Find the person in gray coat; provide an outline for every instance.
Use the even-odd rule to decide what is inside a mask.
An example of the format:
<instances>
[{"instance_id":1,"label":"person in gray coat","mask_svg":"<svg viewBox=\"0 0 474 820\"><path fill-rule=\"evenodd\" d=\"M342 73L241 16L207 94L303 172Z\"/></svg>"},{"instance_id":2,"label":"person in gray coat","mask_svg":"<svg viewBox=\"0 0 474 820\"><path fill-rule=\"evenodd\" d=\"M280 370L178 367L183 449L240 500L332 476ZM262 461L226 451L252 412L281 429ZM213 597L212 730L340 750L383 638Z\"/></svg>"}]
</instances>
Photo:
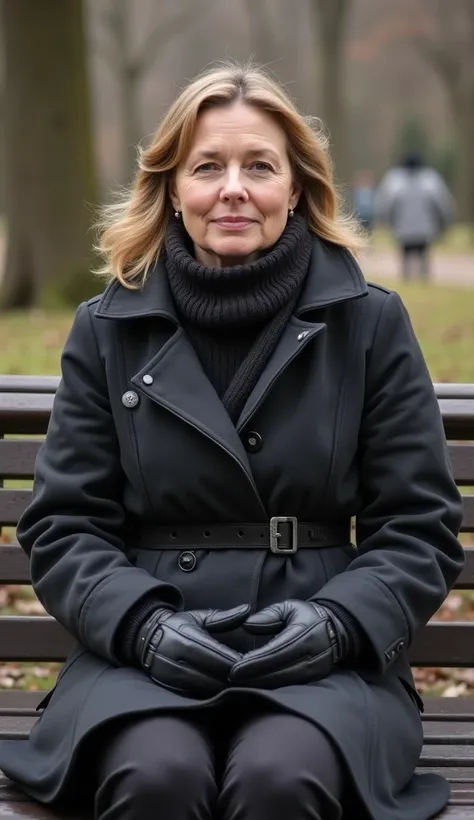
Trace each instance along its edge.
<instances>
[{"instance_id":1,"label":"person in gray coat","mask_svg":"<svg viewBox=\"0 0 474 820\"><path fill-rule=\"evenodd\" d=\"M377 189L375 201L375 213L378 220L388 224L400 248L402 277L406 280L411 278L413 264L417 263L420 276L426 282L430 276L429 251L431 246L451 222L454 214L454 202L450 192L443 179L436 170L425 165L418 154L410 154L405 157L399 165L386 173Z\"/></svg>"},{"instance_id":2,"label":"person in gray coat","mask_svg":"<svg viewBox=\"0 0 474 820\"><path fill-rule=\"evenodd\" d=\"M406 310L396 292L366 282L355 258L357 235L340 217L325 145L277 83L258 68L230 64L212 69L190 83L171 106L149 147L141 153L135 181L123 206L106 213L101 242L108 282L102 294L79 306L62 358L62 374L46 439L38 456L33 497L18 526L18 539L30 558L32 583L43 605L77 641L27 740L0 743L0 768L37 800L51 805L87 803L99 820L241 820L340 820L343 816L371 820L427 820L447 805L450 784L437 774L415 774L422 745L421 703L406 656L412 640L444 600L465 561L457 536L463 507L451 473L437 399Z\"/></svg>"}]
</instances>

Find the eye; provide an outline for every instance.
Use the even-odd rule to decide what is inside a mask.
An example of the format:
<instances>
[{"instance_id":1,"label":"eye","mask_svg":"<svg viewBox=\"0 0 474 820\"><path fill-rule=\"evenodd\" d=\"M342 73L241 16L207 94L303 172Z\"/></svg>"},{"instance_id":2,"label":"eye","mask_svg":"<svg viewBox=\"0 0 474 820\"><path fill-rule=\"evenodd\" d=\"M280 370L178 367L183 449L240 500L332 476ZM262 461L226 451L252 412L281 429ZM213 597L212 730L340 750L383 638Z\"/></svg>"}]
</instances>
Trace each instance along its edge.
<instances>
[{"instance_id":1,"label":"eye","mask_svg":"<svg viewBox=\"0 0 474 820\"><path fill-rule=\"evenodd\" d=\"M255 169L256 171L261 172L271 171L273 170L270 164L262 161L255 161L252 165L251 167Z\"/></svg>"},{"instance_id":2,"label":"eye","mask_svg":"<svg viewBox=\"0 0 474 820\"><path fill-rule=\"evenodd\" d=\"M203 172L203 173L211 171L216 169L216 164L212 162L208 162L200 165L196 168L196 172Z\"/></svg>"}]
</instances>

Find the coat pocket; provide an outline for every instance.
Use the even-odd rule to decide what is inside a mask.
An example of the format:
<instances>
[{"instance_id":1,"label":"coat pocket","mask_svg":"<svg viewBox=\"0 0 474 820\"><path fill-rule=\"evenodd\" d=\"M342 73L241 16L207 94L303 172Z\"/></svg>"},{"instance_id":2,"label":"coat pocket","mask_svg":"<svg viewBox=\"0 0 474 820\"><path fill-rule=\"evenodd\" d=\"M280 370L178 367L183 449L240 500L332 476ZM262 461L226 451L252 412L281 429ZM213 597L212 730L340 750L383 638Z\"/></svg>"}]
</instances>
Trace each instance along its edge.
<instances>
[{"instance_id":1,"label":"coat pocket","mask_svg":"<svg viewBox=\"0 0 474 820\"><path fill-rule=\"evenodd\" d=\"M398 676L399 680L411 699L417 707L420 713L424 713L424 703L422 699L414 687L406 680L402 677Z\"/></svg>"}]
</instances>

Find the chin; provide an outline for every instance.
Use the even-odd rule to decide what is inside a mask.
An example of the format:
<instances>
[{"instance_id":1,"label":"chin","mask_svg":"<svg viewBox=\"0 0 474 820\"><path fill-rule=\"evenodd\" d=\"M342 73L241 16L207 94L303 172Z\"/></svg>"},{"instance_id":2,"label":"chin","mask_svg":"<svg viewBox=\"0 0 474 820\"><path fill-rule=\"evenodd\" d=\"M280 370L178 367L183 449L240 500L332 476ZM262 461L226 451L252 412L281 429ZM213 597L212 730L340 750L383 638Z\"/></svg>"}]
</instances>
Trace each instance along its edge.
<instances>
[{"instance_id":1,"label":"chin","mask_svg":"<svg viewBox=\"0 0 474 820\"><path fill-rule=\"evenodd\" d=\"M260 254L262 249L259 245L241 242L221 242L223 243L218 243L212 248L212 252L221 257L243 258L251 256L256 256Z\"/></svg>"}]
</instances>

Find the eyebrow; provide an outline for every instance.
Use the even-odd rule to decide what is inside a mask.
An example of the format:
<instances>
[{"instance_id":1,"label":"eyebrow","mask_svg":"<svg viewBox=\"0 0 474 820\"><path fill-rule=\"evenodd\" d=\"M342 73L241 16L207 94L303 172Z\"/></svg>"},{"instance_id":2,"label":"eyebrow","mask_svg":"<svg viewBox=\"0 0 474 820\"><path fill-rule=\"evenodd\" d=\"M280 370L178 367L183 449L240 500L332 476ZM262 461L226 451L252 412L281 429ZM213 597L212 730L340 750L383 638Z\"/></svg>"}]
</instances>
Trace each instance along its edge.
<instances>
[{"instance_id":1,"label":"eyebrow","mask_svg":"<svg viewBox=\"0 0 474 820\"><path fill-rule=\"evenodd\" d=\"M197 161L199 159L215 159L221 154L221 150L217 149L204 149L198 151L190 156L193 162ZM271 148L251 148L245 152L247 156L258 156L267 155L271 157L276 161L279 162L279 157Z\"/></svg>"}]
</instances>

